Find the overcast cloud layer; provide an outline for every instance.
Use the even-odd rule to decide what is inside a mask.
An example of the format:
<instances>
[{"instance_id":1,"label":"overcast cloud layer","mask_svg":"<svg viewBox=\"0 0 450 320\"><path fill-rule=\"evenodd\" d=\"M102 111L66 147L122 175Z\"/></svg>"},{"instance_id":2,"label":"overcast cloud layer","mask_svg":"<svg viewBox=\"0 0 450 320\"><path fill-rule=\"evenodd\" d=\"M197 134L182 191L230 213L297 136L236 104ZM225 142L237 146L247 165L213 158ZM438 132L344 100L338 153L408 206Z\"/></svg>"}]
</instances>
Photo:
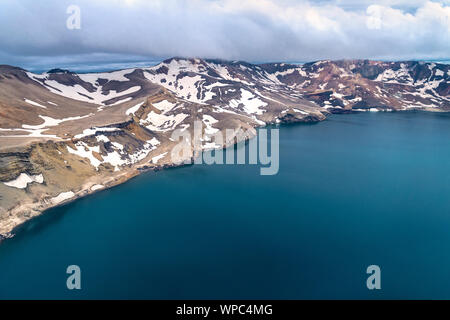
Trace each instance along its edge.
<instances>
[{"instance_id":1,"label":"overcast cloud layer","mask_svg":"<svg viewBox=\"0 0 450 320\"><path fill-rule=\"evenodd\" d=\"M58 63L64 62L138 60L176 56L202 57L252 61L308 61L322 59L355 58L404 59L447 59L450 55L450 1L398 0L369 1L347 0L294 1L288 0L191 0L187 1L163 0L0 0L0 63L23 65L37 64L46 61ZM70 30L66 27L67 9L72 4L81 8L81 30Z\"/></svg>"}]
</instances>

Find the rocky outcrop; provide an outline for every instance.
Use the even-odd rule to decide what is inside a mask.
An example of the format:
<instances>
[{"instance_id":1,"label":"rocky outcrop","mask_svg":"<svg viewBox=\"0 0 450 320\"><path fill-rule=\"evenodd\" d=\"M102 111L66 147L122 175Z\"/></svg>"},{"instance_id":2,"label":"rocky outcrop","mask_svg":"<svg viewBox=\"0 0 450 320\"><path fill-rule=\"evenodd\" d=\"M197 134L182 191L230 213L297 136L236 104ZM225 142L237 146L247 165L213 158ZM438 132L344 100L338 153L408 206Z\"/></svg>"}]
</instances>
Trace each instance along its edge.
<instances>
[{"instance_id":1,"label":"rocky outcrop","mask_svg":"<svg viewBox=\"0 0 450 320\"><path fill-rule=\"evenodd\" d=\"M0 152L0 182L10 181L15 179L23 172L31 174L38 174L33 165L30 158L31 148L29 148L22 151Z\"/></svg>"},{"instance_id":2,"label":"rocky outcrop","mask_svg":"<svg viewBox=\"0 0 450 320\"><path fill-rule=\"evenodd\" d=\"M313 123L322 121L326 118L323 114L317 115L319 114L313 114L303 115L296 113L290 113L288 112L278 118L280 121L280 123Z\"/></svg>"}]
</instances>

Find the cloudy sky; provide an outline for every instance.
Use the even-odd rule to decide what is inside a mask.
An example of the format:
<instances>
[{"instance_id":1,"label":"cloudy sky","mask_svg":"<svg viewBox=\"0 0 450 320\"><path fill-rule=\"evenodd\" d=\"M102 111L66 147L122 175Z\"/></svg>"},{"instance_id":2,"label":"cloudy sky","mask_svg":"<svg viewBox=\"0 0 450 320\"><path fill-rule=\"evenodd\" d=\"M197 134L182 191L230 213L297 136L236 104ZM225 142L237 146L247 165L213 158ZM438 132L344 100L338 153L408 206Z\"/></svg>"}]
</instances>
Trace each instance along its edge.
<instances>
[{"instance_id":1,"label":"cloudy sky","mask_svg":"<svg viewBox=\"0 0 450 320\"><path fill-rule=\"evenodd\" d=\"M433 1L419 0L383 0L379 1L357 0L220 0L33 0L0 0L0 64L11 64L32 68L37 65L83 63L116 63L126 61L148 62L174 56L217 58L257 62L268 61L308 61L322 59L355 58L402 59L448 59L450 55L450 0ZM77 27L77 18L67 11L72 4L80 9L80 29L69 29L66 24Z\"/></svg>"}]
</instances>

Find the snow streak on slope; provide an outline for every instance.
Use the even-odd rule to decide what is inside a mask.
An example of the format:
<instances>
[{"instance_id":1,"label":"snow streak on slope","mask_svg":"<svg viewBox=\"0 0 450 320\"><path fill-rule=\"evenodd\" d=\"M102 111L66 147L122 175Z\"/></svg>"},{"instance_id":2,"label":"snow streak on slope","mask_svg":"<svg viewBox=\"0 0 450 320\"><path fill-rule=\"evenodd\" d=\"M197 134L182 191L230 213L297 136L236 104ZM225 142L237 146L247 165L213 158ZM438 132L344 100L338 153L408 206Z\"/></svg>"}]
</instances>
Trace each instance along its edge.
<instances>
[{"instance_id":1,"label":"snow streak on slope","mask_svg":"<svg viewBox=\"0 0 450 320\"><path fill-rule=\"evenodd\" d=\"M29 78L45 86L51 92L65 97L80 101L102 105L109 100L133 94L141 90L141 86L131 86L123 90L105 90L105 84L106 84L112 81L119 82L130 82L130 80L124 76L131 73L135 70L134 69L115 72L94 74L79 74L81 75L70 74L70 81L58 81L58 77L62 77L60 75L52 73L44 73L40 75L27 72Z\"/></svg>"},{"instance_id":2,"label":"snow streak on slope","mask_svg":"<svg viewBox=\"0 0 450 320\"><path fill-rule=\"evenodd\" d=\"M139 81L144 81L162 86L172 92L177 98L201 105L212 105L222 112L232 112L259 118L271 104L285 105L285 109L292 107L307 112L298 105L294 106L290 101L305 99L332 112L346 109L365 110L370 108L387 109L428 108L447 108L450 101L448 88L450 71L448 66L433 63L411 62L383 62L362 60L322 61L300 65L281 63L254 65L243 62L233 62L214 60L172 58L152 67L141 69L129 69L109 73L87 74L78 75L69 73L63 74L45 73L41 75L27 73L30 78L42 84L51 92L85 102L114 105L132 101L134 96L142 91L142 82L137 82L135 77L140 76ZM162 122L172 120L154 116L154 120L159 124L153 127L160 127ZM164 112L173 107L167 104L156 107Z\"/></svg>"}]
</instances>

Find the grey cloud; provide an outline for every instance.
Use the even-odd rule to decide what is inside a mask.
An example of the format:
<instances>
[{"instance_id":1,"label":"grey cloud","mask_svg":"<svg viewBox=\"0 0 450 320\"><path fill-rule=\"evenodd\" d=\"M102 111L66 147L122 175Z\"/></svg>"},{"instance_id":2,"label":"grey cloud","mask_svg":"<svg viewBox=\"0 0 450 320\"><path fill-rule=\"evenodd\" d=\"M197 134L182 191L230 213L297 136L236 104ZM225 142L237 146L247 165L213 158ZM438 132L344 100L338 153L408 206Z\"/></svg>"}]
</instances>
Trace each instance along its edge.
<instances>
[{"instance_id":1,"label":"grey cloud","mask_svg":"<svg viewBox=\"0 0 450 320\"><path fill-rule=\"evenodd\" d=\"M158 0L81 0L61 1L3 0L0 4L0 63L29 64L40 59L59 61L85 61L99 58L112 61L116 59L181 56L192 56L255 61L304 61L328 58L333 59L341 58L432 59L447 58L450 51L450 1L432 2L421 0L408 1L402 0L366 1L346 0L297 1L283 0L223 0L192 0L188 1ZM71 3L81 7L81 30L67 30L66 25L66 9Z\"/></svg>"}]
</instances>

